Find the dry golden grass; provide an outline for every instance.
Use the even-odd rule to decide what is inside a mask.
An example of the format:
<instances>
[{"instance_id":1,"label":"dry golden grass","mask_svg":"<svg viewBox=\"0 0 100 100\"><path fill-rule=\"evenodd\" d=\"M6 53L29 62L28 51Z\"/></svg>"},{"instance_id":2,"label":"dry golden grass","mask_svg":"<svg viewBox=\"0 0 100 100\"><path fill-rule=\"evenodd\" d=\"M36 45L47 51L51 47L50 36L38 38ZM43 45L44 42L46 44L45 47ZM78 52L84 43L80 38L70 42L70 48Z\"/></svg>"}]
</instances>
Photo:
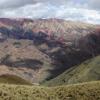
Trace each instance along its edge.
<instances>
[{"instance_id":1,"label":"dry golden grass","mask_svg":"<svg viewBox=\"0 0 100 100\"><path fill-rule=\"evenodd\" d=\"M88 83L73 85L64 86L54 87L48 87L38 86L34 86L18 85L9 85L1 84L0 87L0 100L100 100L100 82L90 82L92 83Z\"/></svg>"}]
</instances>

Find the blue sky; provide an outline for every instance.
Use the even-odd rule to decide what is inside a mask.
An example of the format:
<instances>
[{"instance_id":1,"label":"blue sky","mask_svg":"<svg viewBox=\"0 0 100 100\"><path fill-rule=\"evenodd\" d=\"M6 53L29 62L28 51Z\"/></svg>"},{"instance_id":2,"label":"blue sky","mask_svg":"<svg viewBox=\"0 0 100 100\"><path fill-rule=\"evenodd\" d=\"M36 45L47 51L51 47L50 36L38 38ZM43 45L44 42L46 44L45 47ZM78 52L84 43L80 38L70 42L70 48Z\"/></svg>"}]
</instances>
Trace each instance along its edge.
<instances>
[{"instance_id":1,"label":"blue sky","mask_svg":"<svg viewBox=\"0 0 100 100\"><path fill-rule=\"evenodd\" d=\"M100 24L100 0L0 0L0 17L4 17L17 18L15 17L20 18L34 18L32 19L37 18L60 18L60 19L62 18L66 20L71 20L80 21L96 24Z\"/></svg>"}]
</instances>

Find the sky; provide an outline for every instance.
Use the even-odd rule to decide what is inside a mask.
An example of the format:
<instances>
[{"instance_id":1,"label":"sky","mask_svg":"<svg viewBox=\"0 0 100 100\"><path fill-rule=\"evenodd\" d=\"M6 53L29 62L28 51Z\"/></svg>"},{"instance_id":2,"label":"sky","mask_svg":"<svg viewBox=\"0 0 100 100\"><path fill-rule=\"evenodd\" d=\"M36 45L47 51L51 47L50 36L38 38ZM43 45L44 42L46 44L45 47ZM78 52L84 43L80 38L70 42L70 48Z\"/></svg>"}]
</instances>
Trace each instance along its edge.
<instances>
[{"instance_id":1,"label":"sky","mask_svg":"<svg viewBox=\"0 0 100 100\"><path fill-rule=\"evenodd\" d=\"M0 17L3 18L3 17L10 18L30 18L34 19L41 18L45 19L48 18L56 18L68 20L81 21L90 23L95 24L100 24L100 0L0 0Z\"/></svg>"}]
</instances>

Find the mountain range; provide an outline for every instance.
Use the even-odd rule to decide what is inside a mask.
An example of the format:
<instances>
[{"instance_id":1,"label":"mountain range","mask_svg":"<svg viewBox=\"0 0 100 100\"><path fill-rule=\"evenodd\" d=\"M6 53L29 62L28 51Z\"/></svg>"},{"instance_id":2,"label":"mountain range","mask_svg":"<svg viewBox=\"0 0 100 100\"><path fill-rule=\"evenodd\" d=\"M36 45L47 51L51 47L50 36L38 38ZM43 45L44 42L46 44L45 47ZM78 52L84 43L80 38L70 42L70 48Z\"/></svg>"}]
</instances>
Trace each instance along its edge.
<instances>
[{"instance_id":1,"label":"mountain range","mask_svg":"<svg viewBox=\"0 0 100 100\"><path fill-rule=\"evenodd\" d=\"M100 25L95 25L79 22L66 21L66 20L52 18L50 19L38 19L34 20L30 19L26 19L22 18L23 19L18 19L0 18L0 75L6 75L4 74L15 75L33 83L45 83L47 80L48 82L52 79L56 79L55 78L59 79L59 75L60 75L64 78L65 77L66 84L70 83L74 83L81 82L81 78L76 82L77 81L75 80L78 75L75 74L81 70L83 74L83 68L85 71L85 75L84 77L88 77L87 76L87 71L89 71L87 67L88 65L79 65L86 61L90 60L100 55ZM100 71L96 74L98 74L98 78L94 76L93 80L99 80L100 78L99 77ZM98 66L94 66L90 68L93 70L98 69L99 65L98 63ZM68 79L70 75L72 75L69 81ZM65 74L62 73L68 73L66 78ZM88 80L84 79L84 82ZM89 64L90 67L92 65L90 64ZM93 74L88 74L89 75L93 76L91 75ZM90 73L94 72L90 71ZM79 77L83 78L83 76ZM68 72L71 71L70 73Z\"/></svg>"}]
</instances>

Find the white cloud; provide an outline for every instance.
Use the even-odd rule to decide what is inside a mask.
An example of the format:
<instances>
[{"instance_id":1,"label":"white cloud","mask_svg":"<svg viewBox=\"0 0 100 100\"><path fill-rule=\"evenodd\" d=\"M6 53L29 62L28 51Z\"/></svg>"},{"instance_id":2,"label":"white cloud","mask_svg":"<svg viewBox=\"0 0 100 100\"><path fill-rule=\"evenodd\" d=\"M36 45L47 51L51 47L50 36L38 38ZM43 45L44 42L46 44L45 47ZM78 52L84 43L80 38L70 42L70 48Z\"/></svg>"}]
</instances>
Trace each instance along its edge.
<instances>
[{"instance_id":1,"label":"white cloud","mask_svg":"<svg viewBox=\"0 0 100 100\"><path fill-rule=\"evenodd\" d=\"M47 2L43 3L45 2L39 2L41 0L37 0L38 2L33 4L28 4L21 7L15 8L4 9L0 10L0 17L15 17L16 19L16 17L20 18L18 17L24 18L22 17L26 18L24 17L28 18L26 17L31 18L62 18L68 20L73 20L86 22L100 24L100 11L98 10L87 9L87 5L84 3L82 7L80 3L74 4L74 2L70 1L68 3L68 0L67 1L67 4L55 5ZM45 1L47 0L43 0L41 1ZM61 0L58 1L61 2ZM58 0L53 0L56 1ZM28 0L24 0L26 1Z\"/></svg>"},{"instance_id":2,"label":"white cloud","mask_svg":"<svg viewBox=\"0 0 100 100\"><path fill-rule=\"evenodd\" d=\"M100 0L88 0L88 6L89 6L93 9L95 9L100 10Z\"/></svg>"},{"instance_id":3,"label":"white cloud","mask_svg":"<svg viewBox=\"0 0 100 100\"><path fill-rule=\"evenodd\" d=\"M55 6L48 4L44 5L46 4L40 3L38 3L34 5L29 5L16 9L12 9L14 10L9 9L5 11L2 12L2 17L21 17L36 18L52 18L50 17L55 18L53 17L57 18L61 18L68 19L72 20L83 21L87 22L100 24L100 12L95 10L90 10L83 8L76 8L68 6L64 6L64 5L59 6L59 8Z\"/></svg>"}]
</instances>

